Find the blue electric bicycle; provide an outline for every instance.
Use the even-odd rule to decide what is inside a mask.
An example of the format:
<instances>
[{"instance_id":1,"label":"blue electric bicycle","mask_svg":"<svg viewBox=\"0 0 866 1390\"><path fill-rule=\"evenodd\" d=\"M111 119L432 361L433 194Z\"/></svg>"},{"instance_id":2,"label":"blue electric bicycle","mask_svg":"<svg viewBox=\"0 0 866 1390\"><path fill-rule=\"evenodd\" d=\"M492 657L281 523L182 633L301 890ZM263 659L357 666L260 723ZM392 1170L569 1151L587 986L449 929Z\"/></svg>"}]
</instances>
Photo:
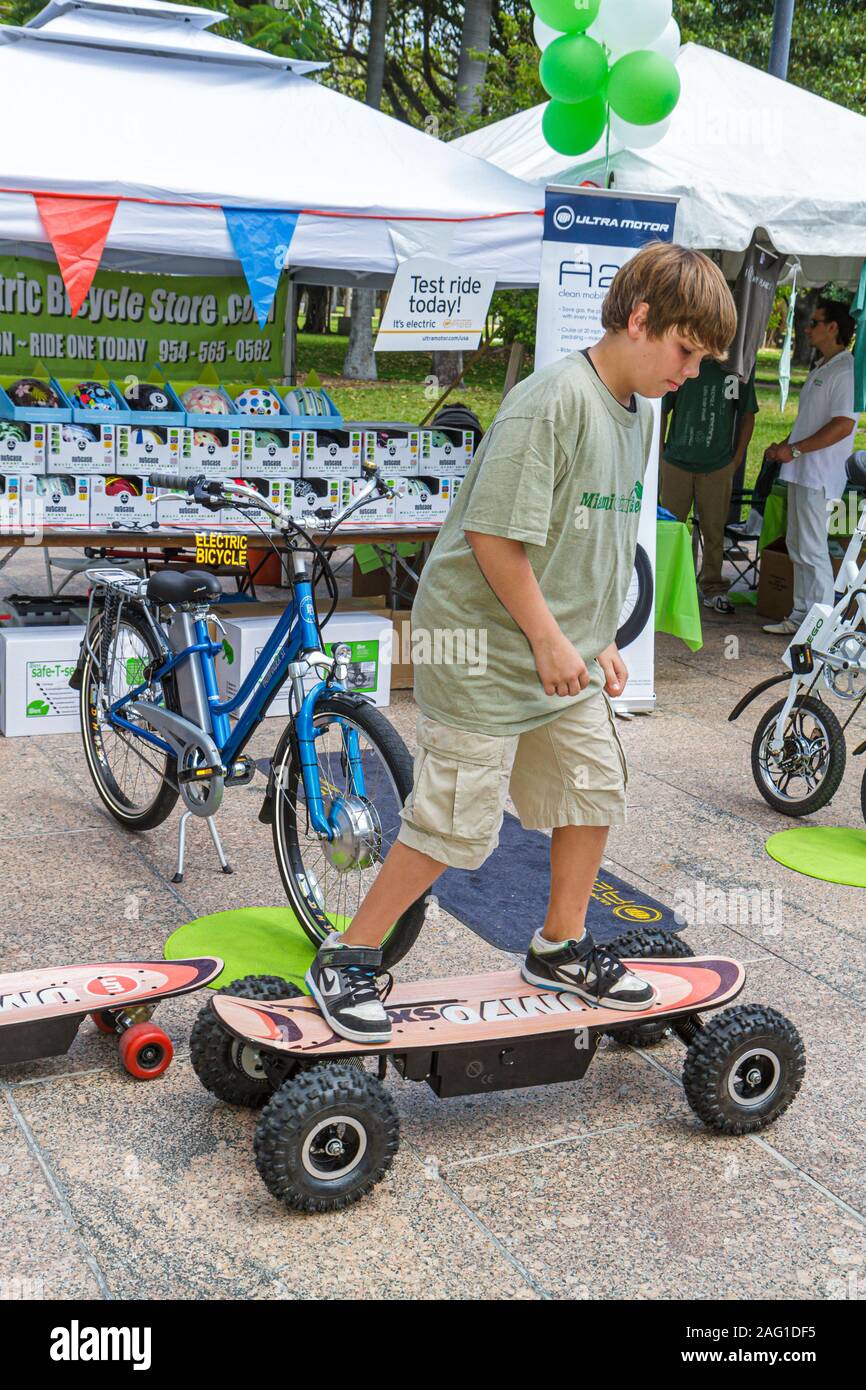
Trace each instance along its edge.
<instances>
[{"instance_id":1,"label":"blue electric bicycle","mask_svg":"<svg viewBox=\"0 0 866 1390\"><path fill-rule=\"evenodd\" d=\"M257 766L244 750L284 681L290 692L289 719L272 758L260 820L271 824L279 871L292 909L314 944L335 927L346 927L366 894L399 830L399 811L412 785L412 760L401 738L367 698L344 689L352 653L346 645L324 652L321 630L336 605L337 586L326 553L284 508L239 482L153 475L155 485L184 489L210 511L233 506L255 520L268 513L289 554L292 598L235 696L221 700L213 658L223 649L211 636L208 622L219 622L212 605L222 592L218 578L207 572L165 570L145 580L119 569L95 568L86 572L92 587L86 633L72 684L80 690L81 727L87 764L100 798L114 818L131 832L153 829L165 821L180 798L186 808L180 823L177 882L183 877L184 829L189 814L206 819L224 871L230 873L213 819L226 788L250 783ZM394 964L410 949L425 919L421 897L396 922L384 946L384 966ZM353 503L318 528L329 534L370 497L392 495L376 469L368 469L368 482ZM331 608L321 625L313 593L322 578ZM313 553L312 576L308 575L306 555Z\"/></svg>"}]
</instances>

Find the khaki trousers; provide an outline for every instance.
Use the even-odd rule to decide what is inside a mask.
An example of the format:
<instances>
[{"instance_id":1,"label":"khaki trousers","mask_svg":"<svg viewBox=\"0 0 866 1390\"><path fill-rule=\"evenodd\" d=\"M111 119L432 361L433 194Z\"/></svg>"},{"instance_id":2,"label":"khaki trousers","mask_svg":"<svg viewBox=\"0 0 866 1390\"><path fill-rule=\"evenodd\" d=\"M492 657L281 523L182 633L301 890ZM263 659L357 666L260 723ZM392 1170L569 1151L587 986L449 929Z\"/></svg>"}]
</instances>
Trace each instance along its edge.
<instances>
[{"instance_id":1,"label":"khaki trousers","mask_svg":"<svg viewBox=\"0 0 866 1390\"><path fill-rule=\"evenodd\" d=\"M702 561L698 581L703 596L710 597L728 592L730 582L722 577L724 530L727 520L736 469L734 463L707 474L694 473L663 459L661 466L661 505L674 514L682 522L686 522L693 504L699 520L703 546Z\"/></svg>"}]
</instances>

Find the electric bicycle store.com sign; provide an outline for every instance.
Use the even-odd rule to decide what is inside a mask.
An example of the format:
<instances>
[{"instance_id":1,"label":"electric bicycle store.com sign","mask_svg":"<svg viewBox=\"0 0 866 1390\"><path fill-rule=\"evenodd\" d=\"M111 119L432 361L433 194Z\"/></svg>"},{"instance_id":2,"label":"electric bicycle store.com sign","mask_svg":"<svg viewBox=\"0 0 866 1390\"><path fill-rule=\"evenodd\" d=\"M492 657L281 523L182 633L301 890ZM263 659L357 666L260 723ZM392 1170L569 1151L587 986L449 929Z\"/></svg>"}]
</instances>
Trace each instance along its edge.
<instances>
[{"instance_id":1,"label":"electric bicycle store.com sign","mask_svg":"<svg viewBox=\"0 0 866 1390\"><path fill-rule=\"evenodd\" d=\"M50 373L63 379L89 364L131 364L158 363L171 368L173 377L196 377L203 364L225 364L240 368L261 362L281 371L281 347L287 282L283 276L265 331L260 332L244 277L196 277L98 271L75 320L71 317L69 300L59 271L52 264L29 258L0 257L0 373L29 370L34 362L44 363Z\"/></svg>"}]
</instances>

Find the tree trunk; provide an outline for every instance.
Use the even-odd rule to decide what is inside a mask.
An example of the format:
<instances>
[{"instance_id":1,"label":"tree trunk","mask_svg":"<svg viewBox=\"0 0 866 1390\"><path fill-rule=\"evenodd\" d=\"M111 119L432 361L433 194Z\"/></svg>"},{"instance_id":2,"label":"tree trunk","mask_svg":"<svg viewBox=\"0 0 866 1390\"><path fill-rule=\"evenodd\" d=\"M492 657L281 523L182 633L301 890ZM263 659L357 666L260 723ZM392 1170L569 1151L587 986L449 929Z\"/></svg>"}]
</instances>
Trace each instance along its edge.
<instances>
[{"instance_id":1,"label":"tree trunk","mask_svg":"<svg viewBox=\"0 0 866 1390\"><path fill-rule=\"evenodd\" d=\"M344 376L351 379L370 380L377 380L377 367L373 344L371 322L375 303L376 291L371 289L355 287L352 294L351 322L347 349L342 371Z\"/></svg>"},{"instance_id":2,"label":"tree trunk","mask_svg":"<svg viewBox=\"0 0 866 1390\"><path fill-rule=\"evenodd\" d=\"M437 380L439 389L443 389L450 384L460 382L463 374L463 353L459 351L435 351L432 355L432 369L433 375Z\"/></svg>"},{"instance_id":3,"label":"tree trunk","mask_svg":"<svg viewBox=\"0 0 866 1390\"><path fill-rule=\"evenodd\" d=\"M372 320L377 291L365 288L354 288L352 295L351 321L347 350L343 365L343 375L351 379L377 380L377 365L373 349ZM385 66L385 34L390 0L371 0L370 30L367 59L365 102L376 109L380 108Z\"/></svg>"},{"instance_id":4,"label":"tree trunk","mask_svg":"<svg viewBox=\"0 0 866 1390\"><path fill-rule=\"evenodd\" d=\"M492 0L466 0L458 64L456 102L458 109L465 115L475 115L480 105L488 58L490 43ZM473 51L478 52L481 56L475 56Z\"/></svg>"},{"instance_id":5,"label":"tree trunk","mask_svg":"<svg viewBox=\"0 0 866 1390\"><path fill-rule=\"evenodd\" d=\"M307 312L304 332L312 334L325 334L330 333L330 286L306 286L307 302Z\"/></svg>"}]
</instances>

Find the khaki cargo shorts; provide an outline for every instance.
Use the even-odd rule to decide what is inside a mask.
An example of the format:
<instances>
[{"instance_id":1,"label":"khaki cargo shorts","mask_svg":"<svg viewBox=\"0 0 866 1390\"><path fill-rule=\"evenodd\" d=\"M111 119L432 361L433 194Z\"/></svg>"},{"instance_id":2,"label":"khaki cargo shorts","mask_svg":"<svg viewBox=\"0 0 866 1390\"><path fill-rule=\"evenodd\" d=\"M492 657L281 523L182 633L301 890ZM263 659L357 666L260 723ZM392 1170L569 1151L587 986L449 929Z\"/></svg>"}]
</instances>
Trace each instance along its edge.
<instances>
[{"instance_id":1,"label":"khaki cargo shorts","mask_svg":"<svg viewBox=\"0 0 866 1390\"><path fill-rule=\"evenodd\" d=\"M478 869L496 847L509 793L524 828L546 830L568 825L618 826L626 823L627 765L608 698L601 690L567 707L561 715L521 735L500 737L471 733L418 714L413 788L401 812L400 842L454 868Z\"/></svg>"}]
</instances>

